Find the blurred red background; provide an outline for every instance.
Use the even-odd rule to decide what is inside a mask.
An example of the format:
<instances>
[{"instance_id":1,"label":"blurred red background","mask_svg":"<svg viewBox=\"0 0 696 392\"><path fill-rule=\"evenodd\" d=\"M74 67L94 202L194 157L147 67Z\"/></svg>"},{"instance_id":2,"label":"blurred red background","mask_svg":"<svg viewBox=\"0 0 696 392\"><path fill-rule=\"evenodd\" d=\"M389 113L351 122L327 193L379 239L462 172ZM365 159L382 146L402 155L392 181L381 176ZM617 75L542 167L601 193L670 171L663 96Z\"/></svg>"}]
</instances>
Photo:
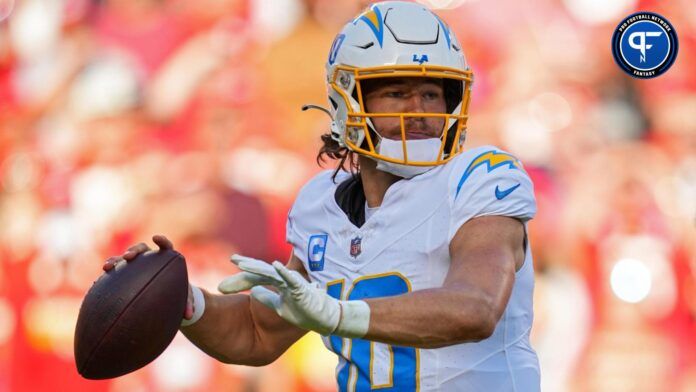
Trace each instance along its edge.
<instances>
[{"instance_id":1,"label":"blurred red background","mask_svg":"<svg viewBox=\"0 0 696 392\"><path fill-rule=\"evenodd\" d=\"M285 216L300 185L319 170L314 158L328 124L324 114L300 112L301 104L326 102L323 64L335 33L368 2L330 0L0 0L0 391L70 390L127 391L326 391L335 390L333 367L337 362L315 336L306 337L271 367L251 368L223 365L207 357L180 335L161 357L144 369L115 380L95 382L79 378L72 360L72 338L81 298L100 273L102 260L158 233L167 235L187 258L191 280L210 290L235 268L226 260L233 251L264 259L286 259L290 249L284 242ZM690 0L600 0L464 1L430 0L459 37L475 74L467 147L494 143L521 157L535 181L539 212L530 229L537 276L533 341L541 360L543 391L696 391L696 44L696 3ZM637 10L659 12L675 26L680 42L679 58L667 73L653 80L635 80L620 71L611 57L610 38L619 20Z\"/></svg>"}]
</instances>

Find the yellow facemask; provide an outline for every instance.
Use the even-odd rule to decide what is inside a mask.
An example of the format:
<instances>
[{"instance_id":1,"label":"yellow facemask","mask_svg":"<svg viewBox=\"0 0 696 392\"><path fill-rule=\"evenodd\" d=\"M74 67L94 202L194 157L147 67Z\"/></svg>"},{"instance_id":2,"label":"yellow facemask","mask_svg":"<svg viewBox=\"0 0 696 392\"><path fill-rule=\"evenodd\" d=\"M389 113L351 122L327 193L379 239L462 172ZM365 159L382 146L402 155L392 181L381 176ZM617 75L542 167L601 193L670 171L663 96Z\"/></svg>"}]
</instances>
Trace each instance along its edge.
<instances>
[{"instance_id":1,"label":"yellow facemask","mask_svg":"<svg viewBox=\"0 0 696 392\"><path fill-rule=\"evenodd\" d=\"M444 164L461 152L466 129L473 74L470 70L463 70L449 67L426 65L403 65L360 68L338 65L328 79L329 85L344 101L347 112L347 118L344 124L337 123L338 127L345 127L342 143L351 150L376 159L392 163L414 166L434 166ZM455 107L452 113L405 113L400 112L382 113L368 113L365 108L361 81L372 79L395 78L408 78L406 77L432 78L462 82L462 99L460 104ZM405 122L407 117L438 117L443 119L444 124L440 137L441 143L436 159L431 161L409 160ZM402 160L380 154L377 148L378 140L373 140L374 133L370 133L371 123L370 118L387 117L399 118L401 126L401 138L403 151ZM353 99L347 91L354 91L357 99Z\"/></svg>"}]
</instances>

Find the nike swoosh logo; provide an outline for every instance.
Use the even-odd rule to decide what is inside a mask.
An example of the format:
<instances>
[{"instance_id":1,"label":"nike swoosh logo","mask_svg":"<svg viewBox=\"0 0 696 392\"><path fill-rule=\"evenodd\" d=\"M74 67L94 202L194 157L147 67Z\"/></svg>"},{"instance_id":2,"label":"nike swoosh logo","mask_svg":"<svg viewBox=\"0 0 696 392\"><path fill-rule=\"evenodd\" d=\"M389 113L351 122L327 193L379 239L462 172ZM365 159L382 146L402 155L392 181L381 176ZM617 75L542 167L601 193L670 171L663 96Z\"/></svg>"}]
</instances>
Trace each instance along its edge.
<instances>
[{"instance_id":1,"label":"nike swoosh logo","mask_svg":"<svg viewBox=\"0 0 696 392\"><path fill-rule=\"evenodd\" d=\"M510 194L522 184L519 183L505 190L501 191L498 186L496 186L495 191L495 195L498 200L502 200Z\"/></svg>"}]
</instances>

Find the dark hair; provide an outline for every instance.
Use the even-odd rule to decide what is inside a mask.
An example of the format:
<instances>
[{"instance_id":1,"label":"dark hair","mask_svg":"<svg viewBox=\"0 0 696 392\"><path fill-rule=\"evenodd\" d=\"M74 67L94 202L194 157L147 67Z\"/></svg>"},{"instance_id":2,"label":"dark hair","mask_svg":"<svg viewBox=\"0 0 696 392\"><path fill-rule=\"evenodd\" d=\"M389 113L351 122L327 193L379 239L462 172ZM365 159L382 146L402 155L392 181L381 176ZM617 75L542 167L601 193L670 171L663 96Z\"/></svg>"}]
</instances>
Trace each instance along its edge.
<instances>
[{"instance_id":1,"label":"dark hair","mask_svg":"<svg viewBox=\"0 0 696 392\"><path fill-rule=\"evenodd\" d=\"M349 172L353 175L357 175L359 172L359 164L356 153L350 150L346 147L341 147L337 141L333 139L330 133L321 134L321 139L323 144L318 153L316 159L317 163L321 166L326 162L326 158L339 161L332 176L334 182L339 171L342 170Z\"/></svg>"},{"instance_id":2,"label":"dark hair","mask_svg":"<svg viewBox=\"0 0 696 392\"><path fill-rule=\"evenodd\" d=\"M341 147L338 142L331 137L331 132L321 135L322 145L316 159L317 163L322 167L325 162L327 157L334 160L338 160L339 162L332 176L334 182L339 171L343 170L350 173L354 176L359 175L359 168L358 154L350 150L346 147ZM379 78L364 81L362 86L363 96L378 87L386 81ZM357 92L356 88L352 93L353 98L358 102ZM376 138L372 130L369 130L371 137ZM367 143L364 139L362 147L367 148Z\"/></svg>"}]
</instances>

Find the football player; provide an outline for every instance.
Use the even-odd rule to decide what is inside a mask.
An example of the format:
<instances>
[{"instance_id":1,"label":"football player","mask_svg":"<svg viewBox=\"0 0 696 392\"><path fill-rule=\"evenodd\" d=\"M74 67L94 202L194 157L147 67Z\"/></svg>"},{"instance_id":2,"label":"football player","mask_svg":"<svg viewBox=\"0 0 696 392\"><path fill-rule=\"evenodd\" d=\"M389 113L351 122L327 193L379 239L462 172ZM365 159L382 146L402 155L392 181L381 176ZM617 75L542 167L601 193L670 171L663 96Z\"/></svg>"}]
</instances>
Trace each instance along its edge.
<instances>
[{"instance_id":1,"label":"football player","mask_svg":"<svg viewBox=\"0 0 696 392\"><path fill-rule=\"evenodd\" d=\"M337 381L339 391L382 389L401 391L539 391L540 375L537 357L528 340L532 321L533 264L525 228L536 209L532 183L517 158L490 145L463 151L472 75L459 43L446 23L421 4L394 1L377 3L345 25L333 43L326 63L331 122L320 154L341 160L339 169L320 172L301 189L287 219L287 241L294 247L287 266L234 255L231 260L243 271L220 282L219 290L228 295L214 295L192 285L181 331L203 351L224 362L257 366L271 363L310 329L321 334L328 349L338 354ZM130 260L149 248L141 243L106 262L105 269L122 259ZM153 237L160 248L173 247L165 237ZM239 293L251 289L251 295Z\"/></svg>"}]
</instances>

